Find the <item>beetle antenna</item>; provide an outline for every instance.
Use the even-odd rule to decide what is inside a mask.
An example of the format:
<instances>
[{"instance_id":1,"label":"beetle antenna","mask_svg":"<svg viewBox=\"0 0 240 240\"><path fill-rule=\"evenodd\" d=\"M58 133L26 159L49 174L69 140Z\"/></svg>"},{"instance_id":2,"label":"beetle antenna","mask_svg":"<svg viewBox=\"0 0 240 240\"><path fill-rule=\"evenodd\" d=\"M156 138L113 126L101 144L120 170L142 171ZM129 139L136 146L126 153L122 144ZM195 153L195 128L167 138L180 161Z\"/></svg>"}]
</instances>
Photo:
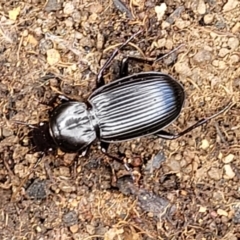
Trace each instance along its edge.
<instances>
[{"instance_id":1,"label":"beetle antenna","mask_svg":"<svg viewBox=\"0 0 240 240\"><path fill-rule=\"evenodd\" d=\"M39 128L37 126L30 124L28 124L28 123L16 120L12 120L14 123L24 125L34 129Z\"/></svg>"}]
</instances>

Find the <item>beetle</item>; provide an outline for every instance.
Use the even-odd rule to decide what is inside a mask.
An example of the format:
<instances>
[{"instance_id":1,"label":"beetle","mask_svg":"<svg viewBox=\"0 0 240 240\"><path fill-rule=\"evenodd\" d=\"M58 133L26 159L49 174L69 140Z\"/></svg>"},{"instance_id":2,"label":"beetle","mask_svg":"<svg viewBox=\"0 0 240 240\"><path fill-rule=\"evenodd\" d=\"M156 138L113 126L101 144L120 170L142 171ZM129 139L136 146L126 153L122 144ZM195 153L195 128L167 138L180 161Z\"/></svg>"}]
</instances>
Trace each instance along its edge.
<instances>
[{"instance_id":1,"label":"beetle","mask_svg":"<svg viewBox=\"0 0 240 240\"><path fill-rule=\"evenodd\" d=\"M109 144L115 142L119 142L150 135L155 135L164 139L175 139L189 132L195 128L202 125L225 111L228 107L205 119L202 119L182 132L176 134L172 134L163 130L179 116L183 107L185 98L185 92L183 86L168 74L153 71L136 73L128 76L128 64L129 58L123 60L121 66L120 77L105 85L103 77L104 72L109 66L120 50L130 42L140 32L137 32L118 48L113 53L98 73L97 78L97 89L91 94L86 103L72 100L66 101L54 108L50 115L49 123L43 127L47 130L47 134L43 137L35 134L35 138L47 138L53 140L56 146L65 152L84 152L96 138L100 140L102 151L106 153Z\"/></svg>"}]
</instances>

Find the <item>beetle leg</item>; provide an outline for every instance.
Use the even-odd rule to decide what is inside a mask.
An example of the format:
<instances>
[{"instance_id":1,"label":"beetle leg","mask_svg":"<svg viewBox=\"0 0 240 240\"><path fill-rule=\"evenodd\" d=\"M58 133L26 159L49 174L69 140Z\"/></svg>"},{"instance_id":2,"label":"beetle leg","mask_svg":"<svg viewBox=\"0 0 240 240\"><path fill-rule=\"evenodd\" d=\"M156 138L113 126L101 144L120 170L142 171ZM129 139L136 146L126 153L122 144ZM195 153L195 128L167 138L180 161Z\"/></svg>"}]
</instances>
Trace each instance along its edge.
<instances>
[{"instance_id":1,"label":"beetle leg","mask_svg":"<svg viewBox=\"0 0 240 240\"><path fill-rule=\"evenodd\" d=\"M85 157L88 153L91 145L89 145L81 152L81 156Z\"/></svg>"},{"instance_id":2,"label":"beetle leg","mask_svg":"<svg viewBox=\"0 0 240 240\"><path fill-rule=\"evenodd\" d=\"M120 68L119 77L120 78L124 77L128 75L128 64L129 58L127 57L128 58L123 58L120 64Z\"/></svg>"},{"instance_id":3,"label":"beetle leg","mask_svg":"<svg viewBox=\"0 0 240 240\"><path fill-rule=\"evenodd\" d=\"M111 64L114 59L118 54L120 50L124 47L137 35L143 31L142 30L138 31L138 32L134 34L118 48L114 50L114 51L107 61L105 63L101 69L100 70L97 76L97 88L98 88L104 85L105 83L103 77L104 72Z\"/></svg>"},{"instance_id":4,"label":"beetle leg","mask_svg":"<svg viewBox=\"0 0 240 240\"><path fill-rule=\"evenodd\" d=\"M58 100L62 101L60 102L62 103L71 101L72 99L69 98L63 95L56 94L48 103L45 103L41 102L41 104L44 104L48 106L54 107L54 105L57 101Z\"/></svg>"},{"instance_id":5,"label":"beetle leg","mask_svg":"<svg viewBox=\"0 0 240 240\"><path fill-rule=\"evenodd\" d=\"M143 58L132 56L128 56L124 58L123 58L120 64L120 68L119 77L120 78L128 76L128 71L129 61L134 61L138 62L145 63L152 65L153 64L155 60L153 59L149 59Z\"/></svg>"},{"instance_id":6,"label":"beetle leg","mask_svg":"<svg viewBox=\"0 0 240 240\"><path fill-rule=\"evenodd\" d=\"M212 119L216 117L224 112L230 108L232 104L230 101L229 104L224 108L211 116L207 118L204 118L200 120L194 124L183 131L179 133L175 134L172 134L163 130L160 131L154 134L164 139L170 140L179 138L180 137L191 131L196 128L206 123Z\"/></svg>"},{"instance_id":7,"label":"beetle leg","mask_svg":"<svg viewBox=\"0 0 240 240\"><path fill-rule=\"evenodd\" d=\"M130 59L132 61L143 63L145 63L151 65L152 65L161 60L165 58L179 50L180 48L184 46L184 44L182 44L180 45L169 52L165 54L162 55L162 56L155 59L151 58L144 58L132 56L128 56L122 59L120 66L120 69L119 78L126 77L128 74L128 67Z\"/></svg>"},{"instance_id":8,"label":"beetle leg","mask_svg":"<svg viewBox=\"0 0 240 240\"><path fill-rule=\"evenodd\" d=\"M111 158L123 164L124 164L125 169L130 172L132 172L132 169L131 168L127 162L125 158L121 158L120 156L115 156L108 153L107 150L109 146L110 143L106 142L101 142L100 145L102 153L103 153L110 158Z\"/></svg>"}]
</instances>

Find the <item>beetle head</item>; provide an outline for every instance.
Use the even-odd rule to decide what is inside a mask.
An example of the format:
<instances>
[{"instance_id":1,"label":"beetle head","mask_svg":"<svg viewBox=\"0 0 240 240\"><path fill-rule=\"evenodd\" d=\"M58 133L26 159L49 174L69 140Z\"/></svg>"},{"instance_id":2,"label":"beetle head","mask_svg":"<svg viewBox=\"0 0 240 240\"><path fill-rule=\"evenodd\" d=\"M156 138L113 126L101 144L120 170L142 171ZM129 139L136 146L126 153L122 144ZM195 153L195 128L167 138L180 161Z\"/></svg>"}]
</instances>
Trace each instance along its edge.
<instances>
[{"instance_id":1,"label":"beetle head","mask_svg":"<svg viewBox=\"0 0 240 240\"><path fill-rule=\"evenodd\" d=\"M57 147L51 136L49 132L49 123L47 122L42 122L37 126L33 125L32 130L30 133L31 138L34 146L37 152L38 151L45 152L52 151L56 150Z\"/></svg>"}]
</instances>

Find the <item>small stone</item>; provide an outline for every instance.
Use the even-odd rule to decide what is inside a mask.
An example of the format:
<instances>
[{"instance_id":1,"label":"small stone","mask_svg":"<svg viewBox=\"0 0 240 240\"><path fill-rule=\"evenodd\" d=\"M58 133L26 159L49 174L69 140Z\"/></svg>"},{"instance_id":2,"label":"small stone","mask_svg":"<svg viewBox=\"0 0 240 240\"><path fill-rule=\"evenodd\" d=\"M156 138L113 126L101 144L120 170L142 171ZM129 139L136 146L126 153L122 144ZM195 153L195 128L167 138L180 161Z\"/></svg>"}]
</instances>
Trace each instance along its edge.
<instances>
[{"instance_id":1,"label":"small stone","mask_svg":"<svg viewBox=\"0 0 240 240\"><path fill-rule=\"evenodd\" d=\"M231 11L232 10L236 8L236 7L239 3L239 1L237 0L228 0L226 4L225 4L223 8L223 12Z\"/></svg>"},{"instance_id":2,"label":"small stone","mask_svg":"<svg viewBox=\"0 0 240 240\"><path fill-rule=\"evenodd\" d=\"M20 12L21 8L19 6L15 8L14 8L8 12L9 14L9 19L14 20L14 22L17 18Z\"/></svg>"},{"instance_id":3,"label":"small stone","mask_svg":"<svg viewBox=\"0 0 240 240\"><path fill-rule=\"evenodd\" d=\"M230 51L226 48L221 48L219 51L218 56L221 57L225 57L229 52Z\"/></svg>"},{"instance_id":4,"label":"small stone","mask_svg":"<svg viewBox=\"0 0 240 240\"><path fill-rule=\"evenodd\" d=\"M239 46L239 39L235 37L231 37L230 39L229 37L228 43L227 43L231 50L234 50L238 48Z\"/></svg>"},{"instance_id":5,"label":"small stone","mask_svg":"<svg viewBox=\"0 0 240 240\"><path fill-rule=\"evenodd\" d=\"M204 150L208 149L210 145L209 144L208 140L204 139L203 139L201 144L200 147L201 148Z\"/></svg>"},{"instance_id":6,"label":"small stone","mask_svg":"<svg viewBox=\"0 0 240 240\"><path fill-rule=\"evenodd\" d=\"M4 128L2 130L2 135L6 138L13 135L13 133L10 129Z\"/></svg>"},{"instance_id":7,"label":"small stone","mask_svg":"<svg viewBox=\"0 0 240 240\"><path fill-rule=\"evenodd\" d=\"M208 176L212 179L217 181L221 179L222 177L222 170L214 167L212 167L208 172Z\"/></svg>"},{"instance_id":8,"label":"small stone","mask_svg":"<svg viewBox=\"0 0 240 240\"><path fill-rule=\"evenodd\" d=\"M78 227L77 223L76 225L70 226L70 228L69 228L72 233L74 233L78 232L79 227Z\"/></svg>"},{"instance_id":9,"label":"small stone","mask_svg":"<svg viewBox=\"0 0 240 240\"><path fill-rule=\"evenodd\" d=\"M173 47L173 41L171 39L167 39L165 45L165 47L169 50L171 50Z\"/></svg>"},{"instance_id":10,"label":"small stone","mask_svg":"<svg viewBox=\"0 0 240 240\"><path fill-rule=\"evenodd\" d=\"M40 226L37 226L36 229L37 232L40 233L42 232L42 230Z\"/></svg>"},{"instance_id":11,"label":"small stone","mask_svg":"<svg viewBox=\"0 0 240 240\"><path fill-rule=\"evenodd\" d=\"M177 19L175 23L175 26L179 29L181 30L188 27L191 23L190 21L185 21L181 19Z\"/></svg>"},{"instance_id":12,"label":"small stone","mask_svg":"<svg viewBox=\"0 0 240 240\"><path fill-rule=\"evenodd\" d=\"M161 25L162 29L165 29L170 27L170 23L166 22L168 21L163 21Z\"/></svg>"},{"instance_id":13,"label":"small stone","mask_svg":"<svg viewBox=\"0 0 240 240\"><path fill-rule=\"evenodd\" d=\"M69 15L71 15L74 11L75 8L72 2L67 2L65 5L63 10L64 14Z\"/></svg>"},{"instance_id":14,"label":"small stone","mask_svg":"<svg viewBox=\"0 0 240 240\"><path fill-rule=\"evenodd\" d=\"M217 192L213 192L212 199L213 200L217 202L223 202L224 200L224 193L220 191L215 191Z\"/></svg>"},{"instance_id":15,"label":"small stone","mask_svg":"<svg viewBox=\"0 0 240 240\"><path fill-rule=\"evenodd\" d=\"M64 22L66 27L69 28L71 28L72 27L74 23L72 19L73 18L67 18Z\"/></svg>"},{"instance_id":16,"label":"small stone","mask_svg":"<svg viewBox=\"0 0 240 240\"><path fill-rule=\"evenodd\" d=\"M76 191L76 187L73 185L67 182L63 181L61 183L60 181L59 187L63 192L70 193Z\"/></svg>"},{"instance_id":17,"label":"small stone","mask_svg":"<svg viewBox=\"0 0 240 240\"><path fill-rule=\"evenodd\" d=\"M159 6L155 6L155 13L156 11L158 21L161 21L162 20L165 13L167 9L167 5L164 3L163 3Z\"/></svg>"},{"instance_id":18,"label":"small stone","mask_svg":"<svg viewBox=\"0 0 240 240\"><path fill-rule=\"evenodd\" d=\"M65 164L69 165L73 164L73 163L76 158L76 153L68 153L64 154L64 158L63 156L64 162Z\"/></svg>"},{"instance_id":19,"label":"small stone","mask_svg":"<svg viewBox=\"0 0 240 240\"><path fill-rule=\"evenodd\" d=\"M240 59L240 57L237 55L232 55L230 58L231 65L232 64L234 64L239 63Z\"/></svg>"},{"instance_id":20,"label":"small stone","mask_svg":"<svg viewBox=\"0 0 240 240\"><path fill-rule=\"evenodd\" d=\"M61 8L61 3L57 0L48 0L46 5L45 7L45 11L49 12L54 11L60 10Z\"/></svg>"},{"instance_id":21,"label":"small stone","mask_svg":"<svg viewBox=\"0 0 240 240\"><path fill-rule=\"evenodd\" d=\"M223 156L222 152L220 152L218 156L218 159L222 160Z\"/></svg>"},{"instance_id":22,"label":"small stone","mask_svg":"<svg viewBox=\"0 0 240 240\"><path fill-rule=\"evenodd\" d=\"M159 48L163 48L165 46L166 40L165 38L161 38L163 39L159 39L157 42L157 47Z\"/></svg>"},{"instance_id":23,"label":"small stone","mask_svg":"<svg viewBox=\"0 0 240 240\"><path fill-rule=\"evenodd\" d=\"M206 14L204 17L204 23L208 25L212 23L214 19L214 15L212 14Z\"/></svg>"},{"instance_id":24,"label":"small stone","mask_svg":"<svg viewBox=\"0 0 240 240\"><path fill-rule=\"evenodd\" d=\"M184 12L185 8L184 6L180 6L176 8L172 14L171 12L171 14L166 20L171 26L179 17L180 19L181 14Z\"/></svg>"},{"instance_id":25,"label":"small stone","mask_svg":"<svg viewBox=\"0 0 240 240\"><path fill-rule=\"evenodd\" d=\"M227 218L228 214L225 210L219 209L218 208L217 213L218 215L222 216L226 216Z\"/></svg>"},{"instance_id":26,"label":"small stone","mask_svg":"<svg viewBox=\"0 0 240 240\"><path fill-rule=\"evenodd\" d=\"M59 169L60 176L66 177L70 177L71 173L70 174L70 169L67 167L63 166L62 165Z\"/></svg>"},{"instance_id":27,"label":"small stone","mask_svg":"<svg viewBox=\"0 0 240 240\"><path fill-rule=\"evenodd\" d=\"M97 42L96 46L98 50L99 50L103 49L104 41L104 36L102 34L98 33L97 36Z\"/></svg>"},{"instance_id":28,"label":"small stone","mask_svg":"<svg viewBox=\"0 0 240 240\"><path fill-rule=\"evenodd\" d=\"M180 171L181 166L180 168L180 162L173 159L171 159L167 164L171 171L177 172L181 172Z\"/></svg>"},{"instance_id":29,"label":"small stone","mask_svg":"<svg viewBox=\"0 0 240 240\"><path fill-rule=\"evenodd\" d=\"M232 33L238 33L240 30L240 22L237 22L232 28Z\"/></svg>"},{"instance_id":30,"label":"small stone","mask_svg":"<svg viewBox=\"0 0 240 240\"><path fill-rule=\"evenodd\" d=\"M219 60L218 64L219 62L219 67L218 65L219 69L225 69L226 67L226 63L223 61Z\"/></svg>"},{"instance_id":31,"label":"small stone","mask_svg":"<svg viewBox=\"0 0 240 240\"><path fill-rule=\"evenodd\" d=\"M213 66L218 67L219 65L219 60L213 60L212 63Z\"/></svg>"},{"instance_id":32,"label":"small stone","mask_svg":"<svg viewBox=\"0 0 240 240\"><path fill-rule=\"evenodd\" d=\"M193 58L194 62L197 63L207 63L211 61L212 57L212 55L210 51L204 50L200 50Z\"/></svg>"},{"instance_id":33,"label":"small stone","mask_svg":"<svg viewBox=\"0 0 240 240\"><path fill-rule=\"evenodd\" d=\"M226 224L229 220L227 216L222 216L221 218L221 222ZM231 240L233 239L229 238L227 239Z\"/></svg>"},{"instance_id":34,"label":"small stone","mask_svg":"<svg viewBox=\"0 0 240 240\"><path fill-rule=\"evenodd\" d=\"M200 0L198 1L197 12L202 15L206 13L206 6L204 1L202 0Z\"/></svg>"},{"instance_id":35,"label":"small stone","mask_svg":"<svg viewBox=\"0 0 240 240\"><path fill-rule=\"evenodd\" d=\"M234 155L232 154L230 154L226 156L223 160L224 163L227 164L233 161L234 159Z\"/></svg>"},{"instance_id":36,"label":"small stone","mask_svg":"<svg viewBox=\"0 0 240 240\"><path fill-rule=\"evenodd\" d=\"M37 200L41 200L46 198L47 196L47 194L46 187L47 189L46 182L45 180L35 179L35 181L28 187L27 191L26 191L29 197Z\"/></svg>"},{"instance_id":37,"label":"small stone","mask_svg":"<svg viewBox=\"0 0 240 240\"><path fill-rule=\"evenodd\" d=\"M78 222L78 216L76 212L74 211L70 211L66 213L65 213L62 218L63 223L64 223L67 227L76 226Z\"/></svg>"},{"instance_id":38,"label":"small stone","mask_svg":"<svg viewBox=\"0 0 240 240\"><path fill-rule=\"evenodd\" d=\"M89 10L91 13L101 13L103 11L103 7L102 4L98 3L100 2L95 2L95 3L90 5Z\"/></svg>"},{"instance_id":39,"label":"small stone","mask_svg":"<svg viewBox=\"0 0 240 240\"><path fill-rule=\"evenodd\" d=\"M60 55L58 51L54 49L51 49L47 50L47 61L50 65L54 65L58 63L60 60Z\"/></svg>"},{"instance_id":40,"label":"small stone","mask_svg":"<svg viewBox=\"0 0 240 240\"><path fill-rule=\"evenodd\" d=\"M95 227L89 224L87 226L86 224L86 228L87 232L91 235L94 235L95 233Z\"/></svg>"},{"instance_id":41,"label":"small stone","mask_svg":"<svg viewBox=\"0 0 240 240\"><path fill-rule=\"evenodd\" d=\"M233 179L235 176L235 174L230 164L225 164L227 165L224 165L225 174L227 179Z\"/></svg>"},{"instance_id":42,"label":"small stone","mask_svg":"<svg viewBox=\"0 0 240 240\"><path fill-rule=\"evenodd\" d=\"M207 207L200 206L199 212L201 213L205 213L207 209Z\"/></svg>"},{"instance_id":43,"label":"small stone","mask_svg":"<svg viewBox=\"0 0 240 240\"><path fill-rule=\"evenodd\" d=\"M175 68L176 72L184 76L191 76L192 74L192 72L190 68L188 63L186 62L178 62L175 64Z\"/></svg>"}]
</instances>

